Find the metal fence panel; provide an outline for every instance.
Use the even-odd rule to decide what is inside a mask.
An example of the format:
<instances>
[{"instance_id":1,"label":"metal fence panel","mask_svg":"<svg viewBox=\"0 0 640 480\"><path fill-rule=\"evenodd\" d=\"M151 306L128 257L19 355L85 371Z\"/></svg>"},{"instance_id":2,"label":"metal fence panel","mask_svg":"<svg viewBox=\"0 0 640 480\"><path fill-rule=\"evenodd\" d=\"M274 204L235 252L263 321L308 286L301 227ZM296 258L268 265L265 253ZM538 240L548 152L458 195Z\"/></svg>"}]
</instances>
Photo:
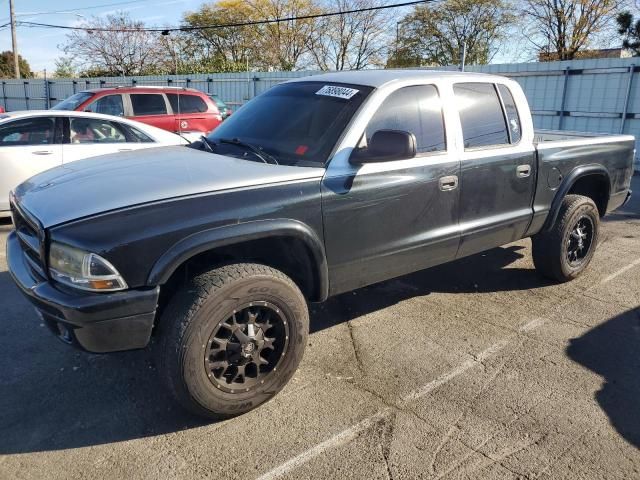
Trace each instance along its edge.
<instances>
[{"instance_id":1,"label":"metal fence panel","mask_svg":"<svg viewBox=\"0 0 640 480\"><path fill-rule=\"evenodd\" d=\"M600 133L629 133L640 139L640 58L621 59L595 59L555 62L470 66L466 69L470 71L505 75L514 79L521 85L528 99L536 128L573 130ZM3 80L0 101L7 111L49 108L74 93L85 89L129 85L183 86L200 90L209 94L216 94L235 109L277 84L289 79L321 73L317 71L300 71L296 72L245 72L206 74L123 77L108 77L88 79L61 79ZM636 169L640 170L640 158L636 157ZM439 69L456 70L455 65Z\"/></svg>"}]
</instances>

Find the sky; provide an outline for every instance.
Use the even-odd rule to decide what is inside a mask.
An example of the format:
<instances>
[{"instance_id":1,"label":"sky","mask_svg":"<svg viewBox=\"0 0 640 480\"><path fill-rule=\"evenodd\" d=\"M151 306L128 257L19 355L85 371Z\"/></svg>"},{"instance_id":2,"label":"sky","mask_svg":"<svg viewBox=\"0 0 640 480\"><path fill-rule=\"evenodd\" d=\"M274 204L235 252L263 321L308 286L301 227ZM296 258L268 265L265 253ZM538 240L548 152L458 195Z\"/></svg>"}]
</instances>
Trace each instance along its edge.
<instances>
[{"instance_id":1,"label":"sky","mask_svg":"<svg viewBox=\"0 0 640 480\"><path fill-rule=\"evenodd\" d=\"M13 0L17 20L74 26L80 24L87 18L94 16L104 16L125 10L134 20L143 20L147 26L174 26L180 23L184 12L196 10L205 0L56 0ZM55 71L55 59L63 55L58 46L65 43L66 33L62 30L21 26L17 30L18 51L29 63L33 71L41 71L45 69L49 72ZM0 51L11 50L11 30L3 27L0 31ZM9 22L9 0L0 0L0 25ZM40 13L53 11L65 13Z\"/></svg>"}]
</instances>

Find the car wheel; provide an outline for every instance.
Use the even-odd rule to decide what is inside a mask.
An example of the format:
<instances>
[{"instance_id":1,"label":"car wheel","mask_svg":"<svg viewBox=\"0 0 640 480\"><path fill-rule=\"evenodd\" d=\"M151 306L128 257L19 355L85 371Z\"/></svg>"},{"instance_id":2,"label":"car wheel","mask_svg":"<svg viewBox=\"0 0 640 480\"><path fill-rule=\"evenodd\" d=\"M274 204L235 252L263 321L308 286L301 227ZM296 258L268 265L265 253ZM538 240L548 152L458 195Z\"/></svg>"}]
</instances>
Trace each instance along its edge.
<instances>
[{"instance_id":1,"label":"car wheel","mask_svg":"<svg viewBox=\"0 0 640 480\"><path fill-rule=\"evenodd\" d=\"M532 237L532 250L534 264L537 270L545 276L561 282L565 282L574 279L584 271L592 260L598 241L600 219L598 210L592 199L579 195L567 195L563 201L556 222L549 231L538 234Z\"/></svg>"},{"instance_id":2,"label":"car wheel","mask_svg":"<svg viewBox=\"0 0 640 480\"><path fill-rule=\"evenodd\" d=\"M280 271L260 264L234 264L221 267L195 277L172 298L160 321L163 329L158 349L160 372L173 396L187 409L199 415L219 419L244 413L269 400L281 390L294 374L302 358L308 334L309 319L306 301L300 290L293 281Z\"/></svg>"}]
</instances>

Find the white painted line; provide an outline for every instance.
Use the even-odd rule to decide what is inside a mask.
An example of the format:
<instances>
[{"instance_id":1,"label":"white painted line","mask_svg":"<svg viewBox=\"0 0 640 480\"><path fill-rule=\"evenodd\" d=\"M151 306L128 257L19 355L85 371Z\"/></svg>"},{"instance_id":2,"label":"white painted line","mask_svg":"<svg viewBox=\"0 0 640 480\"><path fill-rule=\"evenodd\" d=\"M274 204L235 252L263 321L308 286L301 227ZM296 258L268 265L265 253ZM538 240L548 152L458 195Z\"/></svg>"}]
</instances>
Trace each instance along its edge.
<instances>
[{"instance_id":1,"label":"white painted line","mask_svg":"<svg viewBox=\"0 0 640 480\"><path fill-rule=\"evenodd\" d=\"M536 329L547 323L548 320L544 318L537 318L520 327L519 330L521 332L528 332Z\"/></svg>"},{"instance_id":2,"label":"white painted line","mask_svg":"<svg viewBox=\"0 0 640 480\"><path fill-rule=\"evenodd\" d=\"M434 380L406 395L401 399L402 403L406 403L417 400L427 395L439 387L447 383L456 377L464 373L473 367L478 365L486 359L498 352L508 345L508 340L503 340L491 346L471 359L467 360L462 364L454 369L440 376Z\"/></svg>"},{"instance_id":3,"label":"white painted line","mask_svg":"<svg viewBox=\"0 0 640 480\"><path fill-rule=\"evenodd\" d=\"M257 480L270 480L278 478L284 475L311 460L327 450L346 444L357 438L360 433L367 430L386 417L391 413L391 408L386 408L369 417L366 418L357 424L345 430L304 452L294 457L277 467L260 476Z\"/></svg>"},{"instance_id":4,"label":"white painted line","mask_svg":"<svg viewBox=\"0 0 640 480\"><path fill-rule=\"evenodd\" d=\"M638 265L640 265L640 257L633 262L620 269L607 277L601 281L601 285L607 283L629 270Z\"/></svg>"},{"instance_id":5,"label":"white painted line","mask_svg":"<svg viewBox=\"0 0 640 480\"><path fill-rule=\"evenodd\" d=\"M384 419L391 413L392 409L388 407L352 426L294 457L257 478L257 480L272 480L280 477L292 471L328 450L348 443L355 439L362 433ZM503 339L478 354L472 359L467 360L459 366L401 398L401 402L405 403L421 398L499 352L511 343L509 339ZM528 332L540 327L548 321L542 318L537 318L519 327L518 332Z\"/></svg>"}]
</instances>

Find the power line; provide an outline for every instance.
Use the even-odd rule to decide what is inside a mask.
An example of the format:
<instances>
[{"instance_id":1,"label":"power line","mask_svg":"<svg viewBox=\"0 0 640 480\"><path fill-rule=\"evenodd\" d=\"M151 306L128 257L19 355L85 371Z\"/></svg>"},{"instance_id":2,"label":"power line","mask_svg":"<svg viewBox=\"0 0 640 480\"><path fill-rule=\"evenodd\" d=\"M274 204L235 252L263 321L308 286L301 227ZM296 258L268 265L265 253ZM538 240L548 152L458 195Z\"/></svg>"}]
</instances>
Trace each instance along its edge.
<instances>
[{"instance_id":1,"label":"power line","mask_svg":"<svg viewBox=\"0 0 640 480\"><path fill-rule=\"evenodd\" d=\"M37 12L32 12L16 13L16 16L32 16L49 15L67 13L73 13L77 11L82 11L94 9L125 5L147 2L151 0L127 0L129 1L124 1L112 3L97 5L68 9L60 10Z\"/></svg>"},{"instance_id":2,"label":"power line","mask_svg":"<svg viewBox=\"0 0 640 480\"><path fill-rule=\"evenodd\" d=\"M127 1L90 6L84 7L80 7L71 9L57 10L37 12L31 12L15 13L15 17L31 17L44 15L67 14L72 14L78 11L84 11L94 9L140 3L144 3L151 0L129 0ZM0 21L4 21L9 20L9 17L4 17Z\"/></svg>"},{"instance_id":3,"label":"power line","mask_svg":"<svg viewBox=\"0 0 640 480\"><path fill-rule=\"evenodd\" d=\"M415 0L408 2L342 11L270 19L259 20L244 22L195 26L167 27L135 28L113 28L81 26L69 26L26 21L18 21L19 25L37 28L50 28L70 30L90 32L158 32L166 35L171 32L182 31L194 31L212 29L258 25L319 18L382 10L435 2L441 0Z\"/></svg>"}]
</instances>

